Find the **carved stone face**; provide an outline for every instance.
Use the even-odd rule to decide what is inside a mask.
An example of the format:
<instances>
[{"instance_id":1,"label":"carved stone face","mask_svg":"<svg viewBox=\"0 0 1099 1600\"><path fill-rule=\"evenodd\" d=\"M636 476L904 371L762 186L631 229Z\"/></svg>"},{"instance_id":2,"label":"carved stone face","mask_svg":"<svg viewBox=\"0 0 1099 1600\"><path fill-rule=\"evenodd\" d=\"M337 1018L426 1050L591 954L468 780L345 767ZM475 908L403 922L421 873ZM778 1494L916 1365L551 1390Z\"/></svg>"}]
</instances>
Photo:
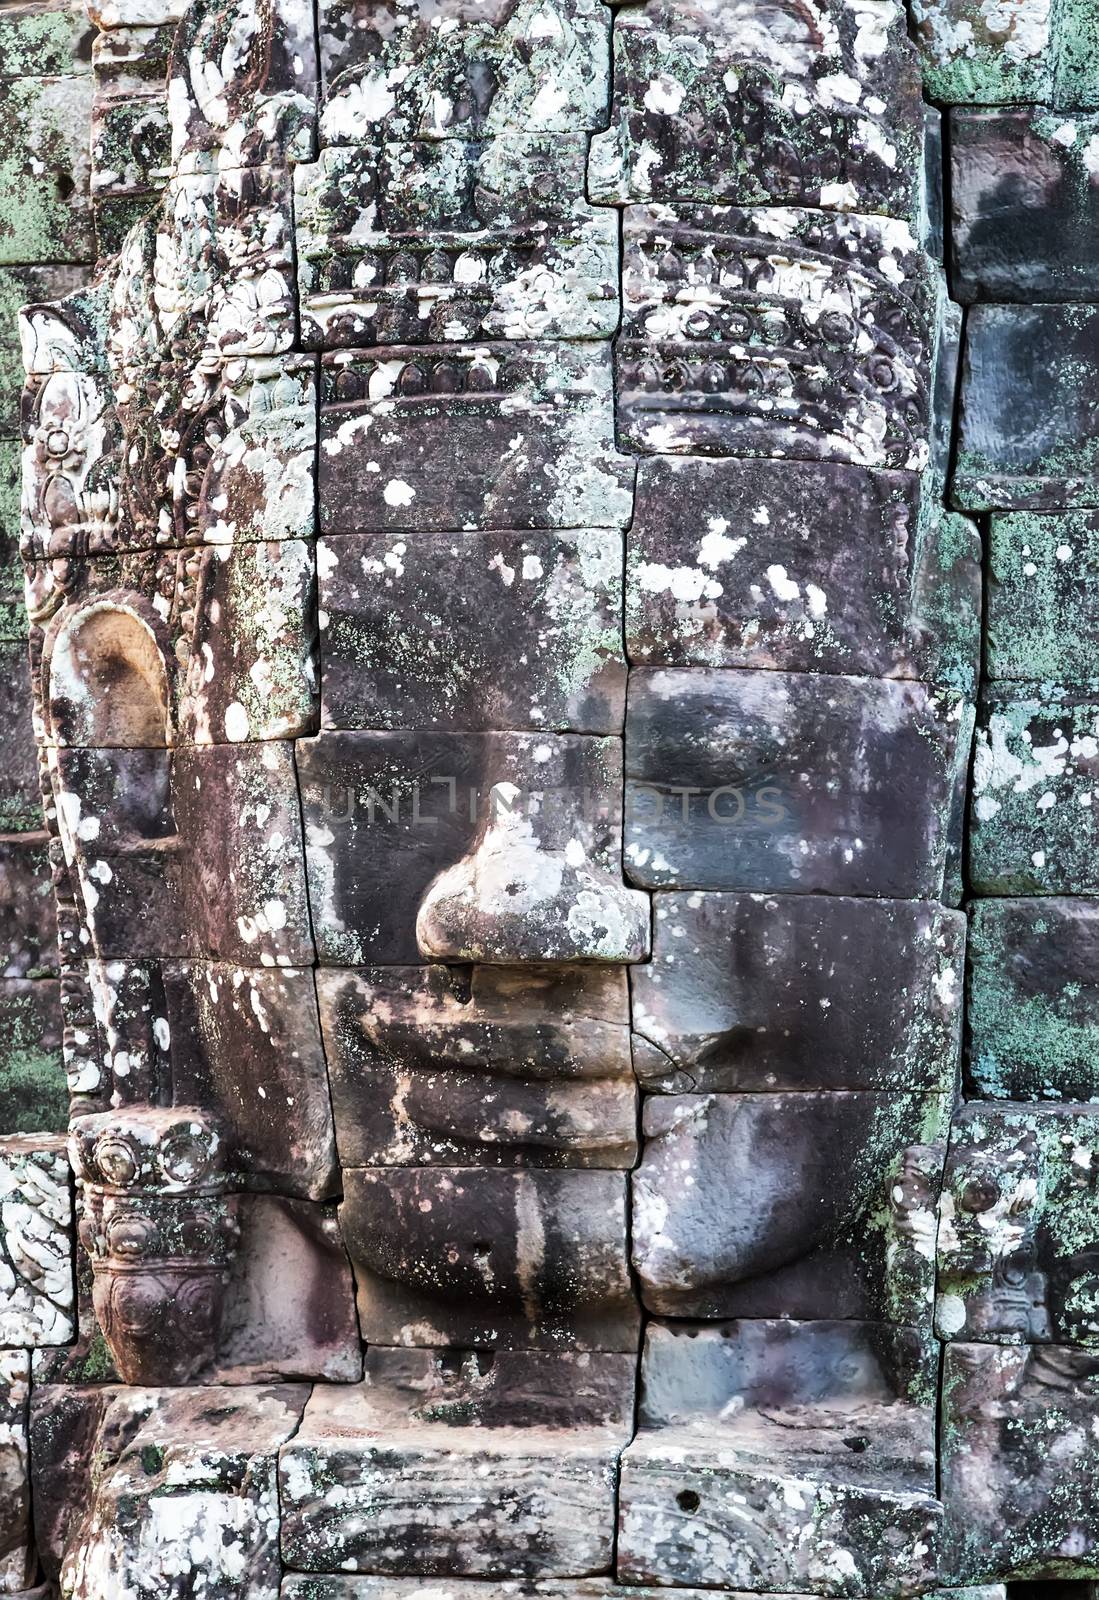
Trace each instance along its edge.
<instances>
[{"instance_id":1,"label":"carved stone face","mask_svg":"<svg viewBox=\"0 0 1099 1600\"><path fill-rule=\"evenodd\" d=\"M37 721L59 899L74 1146L93 1281L82 1333L98 1318L117 1373L135 1384L321 1379L283 1481L284 1559L311 1570L446 1571L458 1531L418 1552L399 1473L382 1517L348 1459L385 1429L529 1430L525 1470L592 1501L551 1559L538 1543L473 1575L600 1572L611 1559L610 1465L627 1442L644 1311L646 1406L623 1480L622 1569L632 1581L817 1593L923 1592L934 1578L934 1220L955 1083L963 938L956 876L979 601L975 535L938 509L946 451L934 414L952 388L953 327L916 209L922 104L900 7L833 0L625 7L613 18L601 0L322 0L318 17L294 0L197 0L180 23L170 73L171 165L162 200L79 296L27 310L25 537ZM773 1461L800 1482L823 1459L837 1494L777 1495ZM729 1490L703 1536L695 1467ZM360 1333L370 1347L368 1383L340 1397L324 1384L361 1376ZM484 1445L484 1476L506 1478L507 1441ZM969 1230L958 1271L986 1273ZM347 1515L326 1501L327 1473L347 1488Z\"/></svg>"}]
</instances>

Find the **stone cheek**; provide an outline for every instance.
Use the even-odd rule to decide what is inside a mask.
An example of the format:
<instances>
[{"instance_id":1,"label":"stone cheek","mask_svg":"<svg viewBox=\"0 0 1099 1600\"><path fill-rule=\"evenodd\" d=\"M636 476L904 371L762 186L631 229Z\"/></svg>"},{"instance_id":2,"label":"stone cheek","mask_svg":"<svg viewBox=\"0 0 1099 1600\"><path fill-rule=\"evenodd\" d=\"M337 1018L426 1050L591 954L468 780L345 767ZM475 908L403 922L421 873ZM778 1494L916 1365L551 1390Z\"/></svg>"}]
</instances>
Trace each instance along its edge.
<instances>
[{"instance_id":1,"label":"stone cheek","mask_svg":"<svg viewBox=\"0 0 1099 1600\"><path fill-rule=\"evenodd\" d=\"M943 1137L950 1101L934 1094L802 1093L671 1095L647 1099L644 1110L645 1147L634 1185L633 1257L645 1306L658 1315L697 1317L857 1317L917 1324L924 1320L934 1281L933 1220L935 1193L926 1196L922 1221L908 1212L903 1194L895 1221L885 1201L911 1162L908 1152ZM835 1183L837 1163L846 1176L842 1186Z\"/></svg>"},{"instance_id":2,"label":"stone cheek","mask_svg":"<svg viewBox=\"0 0 1099 1600\"><path fill-rule=\"evenodd\" d=\"M685 892L656 895L653 959L631 974L635 1070L649 1092L803 1090L949 1091L953 1085L961 1024L963 915L924 903L832 897Z\"/></svg>"},{"instance_id":3,"label":"stone cheek","mask_svg":"<svg viewBox=\"0 0 1099 1600\"><path fill-rule=\"evenodd\" d=\"M631 880L652 888L708 888L940 897L948 849L962 822L956 812L959 765L968 750L968 711L960 697L919 684L842 677L699 669L636 671L626 728L626 867Z\"/></svg>"}]
</instances>

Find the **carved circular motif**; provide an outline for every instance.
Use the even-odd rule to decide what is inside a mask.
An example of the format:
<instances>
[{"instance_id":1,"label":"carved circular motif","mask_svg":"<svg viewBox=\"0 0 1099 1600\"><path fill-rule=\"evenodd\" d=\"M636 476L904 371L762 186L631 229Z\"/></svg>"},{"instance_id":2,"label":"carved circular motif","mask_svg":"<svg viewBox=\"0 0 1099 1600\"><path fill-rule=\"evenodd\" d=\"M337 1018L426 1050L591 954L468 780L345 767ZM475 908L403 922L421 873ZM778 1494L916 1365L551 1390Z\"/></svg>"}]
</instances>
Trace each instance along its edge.
<instances>
[{"instance_id":1,"label":"carved circular motif","mask_svg":"<svg viewBox=\"0 0 1099 1600\"><path fill-rule=\"evenodd\" d=\"M180 1133L166 1140L161 1152L161 1167L167 1177L175 1182L189 1184L199 1182L211 1166L211 1152L201 1136L193 1133Z\"/></svg>"},{"instance_id":2,"label":"carved circular motif","mask_svg":"<svg viewBox=\"0 0 1099 1600\"><path fill-rule=\"evenodd\" d=\"M139 1171L140 1163L137 1155L128 1142L117 1134L109 1134L100 1139L95 1147L94 1162L105 1181L112 1185L125 1186L133 1182Z\"/></svg>"}]
</instances>

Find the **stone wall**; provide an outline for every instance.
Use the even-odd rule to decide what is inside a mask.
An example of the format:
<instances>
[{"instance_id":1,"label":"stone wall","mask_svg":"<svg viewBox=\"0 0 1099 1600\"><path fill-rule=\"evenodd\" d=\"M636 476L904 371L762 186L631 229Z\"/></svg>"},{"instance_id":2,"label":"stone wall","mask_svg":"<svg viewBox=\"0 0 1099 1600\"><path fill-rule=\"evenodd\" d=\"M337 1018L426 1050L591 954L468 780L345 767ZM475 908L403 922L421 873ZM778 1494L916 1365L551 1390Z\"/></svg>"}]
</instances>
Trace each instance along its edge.
<instances>
[{"instance_id":1,"label":"stone wall","mask_svg":"<svg viewBox=\"0 0 1099 1600\"><path fill-rule=\"evenodd\" d=\"M950 1592L999 1600L1004 1582L1099 1579L1099 1210L1095 1081L1099 570L1099 23L1089 0L468 0L112 1L91 12L0 6L9 136L0 163L0 303L24 304L19 375L12 317L0 359L0 460L14 483L21 428L24 610L17 599L14 493L4 501L4 991L0 1021L0 1595L41 1583L67 1600L474 1600L756 1593L878 1599Z\"/></svg>"}]
</instances>

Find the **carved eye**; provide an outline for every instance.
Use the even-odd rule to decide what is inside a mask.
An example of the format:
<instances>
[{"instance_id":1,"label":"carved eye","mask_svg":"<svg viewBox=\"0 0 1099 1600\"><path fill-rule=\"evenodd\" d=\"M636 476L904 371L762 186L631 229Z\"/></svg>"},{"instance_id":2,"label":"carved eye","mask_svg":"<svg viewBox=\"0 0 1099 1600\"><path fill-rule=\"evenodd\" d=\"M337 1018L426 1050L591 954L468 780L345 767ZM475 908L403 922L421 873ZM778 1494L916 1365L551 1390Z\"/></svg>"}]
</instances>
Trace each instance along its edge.
<instances>
[{"instance_id":1,"label":"carved eye","mask_svg":"<svg viewBox=\"0 0 1099 1600\"><path fill-rule=\"evenodd\" d=\"M960 1204L962 1208L972 1213L980 1213L989 1210L999 1201L1001 1194L999 1184L991 1175L981 1175L970 1180L961 1191Z\"/></svg>"}]
</instances>

